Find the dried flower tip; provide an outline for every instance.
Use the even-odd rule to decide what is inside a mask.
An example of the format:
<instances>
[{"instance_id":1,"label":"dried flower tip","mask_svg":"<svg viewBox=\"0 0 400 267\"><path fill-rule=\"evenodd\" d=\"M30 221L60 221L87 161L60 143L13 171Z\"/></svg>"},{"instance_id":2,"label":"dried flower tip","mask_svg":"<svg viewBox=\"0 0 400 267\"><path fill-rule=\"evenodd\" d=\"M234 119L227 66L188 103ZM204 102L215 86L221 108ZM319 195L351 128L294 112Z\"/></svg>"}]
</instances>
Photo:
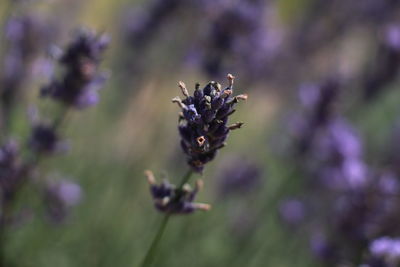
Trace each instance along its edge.
<instances>
[{"instance_id":1,"label":"dried flower tip","mask_svg":"<svg viewBox=\"0 0 400 267\"><path fill-rule=\"evenodd\" d=\"M144 173L146 177L149 184L152 185L156 184L156 180L152 171L148 170L147 169Z\"/></svg>"},{"instance_id":2,"label":"dried flower tip","mask_svg":"<svg viewBox=\"0 0 400 267\"><path fill-rule=\"evenodd\" d=\"M226 91L225 89L221 95L221 98L225 98L231 95L232 94L232 90L228 89Z\"/></svg>"},{"instance_id":3,"label":"dried flower tip","mask_svg":"<svg viewBox=\"0 0 400 267\"><path fill-rule=\"evenodd\" d=\"M233 130L241 128L244 123L242 122L238 122L236 123L235 123L227 127L231 130Z\"/></svg>"},{"instance_id":4,"label":"dried flower tip","mask_svg":"<svg viewBox=\"0 0 400 267\"><path fill-rule=\"evenodd\" d=\"M216 86L216 90L219 92L220 92L222 87L221 84L217 83L214 85Z\"/></svg>"},{"instance_id":5,"label":"dried flower tip","mask_svg":"<svg viewBox=\"0 0 400 267\"><path fill-rule=\"evenodd\" d=\"M211 205L203 203L193 203L193 208L200 210L207 211L209 211L211 209Z\"/></svg>"},{"instance_id":6,"label":"dried flower tip","mask_svg":"<svg viewBox=\"0 0 400 267\"><path fill-rule=\"evenodd\" d=\"M169 198L171 197L165 197L161 199L158 199L154 200L155 203L159 205L164 207L167 206L171 199Z\"/></svg>"},{"instance_id":7,"label":"dried flower tip","mask_svg":"<svg viewBox=\"0 0 400 267\"><path fill-rule=\"evenodd\" d=\"M97 67L97 65L93 62L87 59L86 60L82 60L81 63L80 70L83 76L84 77L88 80L92 79L96 73Z\"/></svg>"},{"instance_id":8,"label":"dried flower tip","mask_svg":"<svg viewBox=\"0 0 400 267\"><path fill-rule=\"evenodd\" d=\"M204 98L206 101L206 103L211 103L212 99L211 96L209 96L205 95Z\"/></svg>"},{"instance_id":9,"label":"dried flower tip","mask_svg":"<svg viewBox=\"0 0 400 267\"><path fill-rule=\"evenodd\" d=\"M170 202L170 197L164 197L162 200L162 205L165 206Z\"/></svg>"},{"instance_id":10,"label":"dried flower tip","mask_svg":"<svg viewBox=\"0 0 400 267\"><path fill-rule=\"evenodd\" d=\"M181 89L182 93L185 97L188 97L189 95L187 88L186 90L186 85L181 81L179 81L178 84L179 88Z\"/></svg>"},{"instance_id":11,"label":"dried flower tip","mask_svg":"<svg viewBox=\"0 0 400 267\"><path fill-rule=\"evenodd\" d=\"M197 192L203 189L204 185L204 181L202 179L198 179L197 181L196 179L195 190Z\"/></svg>"},{"instance_id":12,"label":"dried flower tip","mask_svg":"<svg viewBox=\"0 0 400 267\"><path fill-rule=\"evenodd\" d=\"M234 98L238 101L239 100L247 100L248 96L247 94L241 94L239 95L238 95Z\"/></svg>"},{"instance_id":13,"label":"dried flower tip","mask_svg":"<svg viewBox=\"0 0 400 267\"><path fill-rule=\"evenodd\" d=\"M178 188L171 184L167 181L163 181L165 182L159 184L151 185L150 189L153 199L155 206L159 211L170 214L188 214L193 212L197 210L209 210L210 208L209 204L195 203L193 202L198 191L202 186L202 182L197 181L197 182L193 191L189 184L184 184L182 188ZM151 177L152 173L146 170L146 174Z\"/></svg>"},{"instance_id":14,"label":"dried flower tip","mask_svg":"<svg viewBox=\"0 0 400 267\"><path fill-rule=\"evenodd\" d=\"M233 74L228 74L227 77L229 84L230 89L233 85L233 81L234 83L235 76L231 75Z\"/></svg>"},{"instance_id":15,"label":"dried flower tip","mask_svg":"<svg viewBox=\"0 0 400 267\"><path fill-rule=\"evenodd\" d=\"M204 136L201 136L196 139L197 143L200 147L203 146L206 140Z\"/></svg>"},{"instance_id":16,"label":"dried flower tip","mask_svg":"<svg viewBox=\"0 0 400 267\"><path fill-rule=\"evenodd\" d=\"M192 189L190 185L186 183L186 184L183 185L182 189L184 192L188 192L192 191Z\"/></svg>"},{"instance_id":17,"label":"dried flower tip","mask_svg":"<svg viewBox=\"0 0 400 267\"><path fill-rule=\"evenodd\" d=\"M176 98L175 96L172 100L173 103L177 103L179 106L179 107L183 109L187 107L186 106L178 96Z\"/></svg>"}]
</instances>

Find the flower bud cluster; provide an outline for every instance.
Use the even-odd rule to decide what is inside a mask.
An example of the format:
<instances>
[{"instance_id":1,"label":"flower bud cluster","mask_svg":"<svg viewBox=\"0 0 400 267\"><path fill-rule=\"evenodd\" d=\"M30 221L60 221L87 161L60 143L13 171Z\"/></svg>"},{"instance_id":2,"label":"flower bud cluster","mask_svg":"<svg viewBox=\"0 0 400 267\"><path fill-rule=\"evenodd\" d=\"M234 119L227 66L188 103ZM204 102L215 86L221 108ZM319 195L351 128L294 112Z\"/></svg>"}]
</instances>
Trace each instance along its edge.
<instances>
[{"instance_id":1,"label":"flower bud cluster","mask_svg":"<svg viewBox=\"0 0 400 267\"><path fill-rule=\"evenodd\" d=\"M98 91L102 86L105 80L105 75L98 72L98 66L101 60L101 57L109 42L109 38L105 35L98 35L93 32L81 30L75 40L68 46L62 55L59 60L60 64L64 67L65 71L64 75L59 79L55 79L49 84L41 89L42 96L48 96L63 103L68 106L72 106L78 108L85 108L97 104L98 100Z\"/></svg>"},{"instance_id":2,"label":"flower bud cluster","mask_svg":"<svg viewBox=\"0 0 400 267\"><path fill-rule=\"evenodd\" d=\"M243 123L239 122L231 125L227 125L229 116L235 112L234 106L241 100L246 100L248 95L238 95L233 98L233 84L234 76L228 73L229 86L223 90L220 84L213 81L209 82L203 89L200 89L200 85L196 84L194 95L190 96L183 82L179 82L179 86L185 98L183 101L178 96L171 101L177 103L182 110L179 120L179 131L181 138L181 145L183 150L188 157L188 165L196 172L202 173L205 164L214 159L218 150L225 146L225 142L230 131L241 127Z\"/></svg>"},{"instance_id":3,"label":"flower bud cluster","mask_svg":"<svg viewBox=\"0 0 400 267\"><path fill-rule=\"evenodd\" d=\"M190 184L185 184L181 187L177 187L171 184L166 180L159 184L157 184L153 174L150 170L145 172L148 181L150 185L150 189L154 202L155 207L160 211L169 214L187 214L192 213L197 210L201 210L206 211L212 207L210 205L202 203L197 203L193 202L196 195L202 188L203 184L202 180L197 180L193 190L189 185Z\"/></svg>"}]
</instances>

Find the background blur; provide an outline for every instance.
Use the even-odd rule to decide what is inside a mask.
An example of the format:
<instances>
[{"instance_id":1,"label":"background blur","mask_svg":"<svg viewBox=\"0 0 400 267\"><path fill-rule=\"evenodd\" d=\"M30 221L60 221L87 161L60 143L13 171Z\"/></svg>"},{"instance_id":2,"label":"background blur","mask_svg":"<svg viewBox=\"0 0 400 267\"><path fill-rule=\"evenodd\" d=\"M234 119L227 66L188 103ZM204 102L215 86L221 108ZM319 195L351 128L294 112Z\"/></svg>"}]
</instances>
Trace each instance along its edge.
<instances>
[{"instance_id":1,"label":"background blur","mask_svg":"<svg viewBox=\"0 0 400 267\"><path fill-rule=\"evenodd\" d=\"M304 170L304 158L315 169L313 157L296 152L297 137L314 138L302 125L303 119L321 111L311 109L323 91L318 89L333 80L338 94L333 104L322 102L321 107L328 106L336 116L350 124L362 148L363 166L368 170L388 170L397 177L399 170L386 159L400 151L394 126L400 122L400 95L398 79L400 57L399 2L394 0L333 1L315 0L158 0L144 1L122 0L33 0L29 1L3 0L0 4L1 33L0 54L2 61L15 45L6 31L8 21L16 17L30 17L30 49L35 49L26 62L21 99L13 116L12 131L17 140L25 140L29 123L25 114L29 106L42 104L38 97L40 86L49 79L45 67L54 46L64 47L76 29L86 27L109 34L112 40L101 67L112 74L101 94L100 104L84 112L74 111L65 124L63 135L71 144L70 153L45 160L39 167L51 175L66 175L81 185L83 192L82 201L62 224L46 219L41 200L29 190L22 196L21 207L30 214L24 222L13 226L7 236L6 257L17 266L137 266L145 255L162 217L154 208L143 172L146 168L153 170L159 180L165 176L176 183L186 171L186 159L180 148L177 129L178 109L170 100L180 93L177 82L182 79L192 93L196 82L204 83L214 80L226 85L226 73L235 74L235 93L247 93L250 99L240 104L232 120L245 122L243 129L231 133L228 144L206 168L203 176L205 187L197 201L209 203L214 207L209 212L175 217L171 220L161 244L156 262L158 266L327 266L343 263L354 267L369 252L364 241L362 255L358 257L343 256L332 262L330 248L324 238L335 231L335 196L318 198L327 191L311 181L316 172ZM369 240L379 237L380 233L368 236Z\"/></svg>"}]
</instances>

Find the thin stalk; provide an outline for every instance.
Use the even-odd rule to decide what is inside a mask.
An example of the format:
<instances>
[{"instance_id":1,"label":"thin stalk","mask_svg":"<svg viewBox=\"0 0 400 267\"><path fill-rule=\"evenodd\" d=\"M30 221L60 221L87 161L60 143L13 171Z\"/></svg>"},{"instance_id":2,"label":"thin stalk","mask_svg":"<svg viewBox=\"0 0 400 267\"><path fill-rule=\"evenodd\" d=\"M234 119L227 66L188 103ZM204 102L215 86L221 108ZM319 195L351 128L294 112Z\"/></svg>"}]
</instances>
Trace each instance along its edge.
<instances>
[{"instance_id":1,"label":"thin stalk","mask_svg":"<svg viewBox=\"0 0 400 267\"><path fill-rule=\"evenodd\" d=\"M9 127L10 121L10 114L9 109L7 105L4 100L6 88L5 89L4 84L0 84L0 100L1 104L0 111L0 125L1 131L0 136L2 143L8 136ZM15 1L4 1L5 7L2 9L5 11L0 14L0 18L4 18L0 23L0 28L4 33L7 24L12 12L15 7ZM0 50L0 63L3 64L5 60L5 56L7 52L7 45L4 45ZM0 43L7 44L5 33L0 36Z\"/></svg>"},{"instance_id":2,"label":"thin stalk","mask_svg":"<svg viewBox=\"0 0 400 267\"><path fill-rule=\"evenodd\" d=\"M193 173L193 172L190 168L188 171L183 178L182 177L181 183L180 183L178 188L181 189L182 189L184 185L188 182L190 178Z\"/></svg>"},{"instance_id":3,"label":"thin stalk","mask_svg":"<svg viewBox=\"0 0 400 267\"><path fill-rule=\"evenodd\" d=\"M144 267L151 266L152 263L154 258L155 252L160 241L165 230L170 217L170 214L166 214L163 219L155 237L149 249L148 250L141 266Z\"/></svg>"},{"instance_id":4,"label":"thin stalk","mask_svg":"<svg viewBox=\"0 0 400 267\"><path fill-rule=\"evenodd\" d=\"M63 123L67 118L68 114L70 110L69 108L63 105L61 108L57 117L54 121L53 123L53 127L55 130L60 128Z\"/></svg>"},{"instance_id":5,"label":"thin stalk","mask_svg":"<svg viewBox=\"0 0 400 267\"><path fill-rule=\"evenodd\" d=\"M0 224L0 267L7 266L10 264L6 262L4 250L7 236L6 237L7 224L10 218L14 204L15 200L22 189L25 185L28 180L29 172L34 166L38 166L40 162L43 157L43 155L39 153L33 153L26 160L26 169L21 177L19 182L16 184L14 193L13 193L11 198L7 199L2 199L1 203ZM68 111L68 107L62 107L61 111L55 119L54 118L53 127L55 131L60 128L63 123L65 122Z\"/></svg>"},{"instance_id":6,"label":"thin stalk","mask_svg":"<svg viewBox=\"0 0 400 267\"><path fill-rule=\"evenodd\" d=\"M170 217L170 214L166 214L163 219L159 228L152 242L150 247L147 252L145 257L141 265L139 266L144 267L148 267L152 265L155 254L158 246L165 230ZM184 185L188 182L193 172L192 170L189 170L183 177L179 185L178 189L182 189Z\"/></svg>"}]
</instances>

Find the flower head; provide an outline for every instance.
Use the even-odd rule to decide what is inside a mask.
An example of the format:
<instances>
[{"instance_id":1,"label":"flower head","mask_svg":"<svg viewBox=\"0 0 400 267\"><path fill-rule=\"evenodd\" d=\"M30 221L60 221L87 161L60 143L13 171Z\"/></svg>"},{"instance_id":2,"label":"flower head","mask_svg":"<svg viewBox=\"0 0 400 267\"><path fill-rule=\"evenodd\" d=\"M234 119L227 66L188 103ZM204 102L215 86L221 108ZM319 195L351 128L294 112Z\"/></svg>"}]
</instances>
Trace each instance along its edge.
<instances>
[{"instance_id":1,"label":"flower head","mask_svg":"<svg viewBox=\"0 0 400 267\"><path fill-rule=\"evenodd\" d=\"M196 195L202 188L203 184L202 180L197 180L194 190L186 183L182 188L178 188L171 184L166 180L159 184L157 184L153 174L150 170L145 172L148 181L150 185L150 189L152 196L154 200L154 204L157 209L162 212L170 214L188 214L193 212L197 210L201 210L208 211L211 207L210 205L202 203L197 203L193 202Z\"/></svg>"},{"instance_id":2,"label":"flower head","mask_svg":"<svg viewBox=\"0 0 400 267\"><path fill-rule=\"evenodd\" d=\"M101 87L105 80L104 75L98 73L98 66L101 60L102 55L107 46L109 40L107 36L103 35L98 35L89 31L81 31L76 38L66 49L60 59L60 63L65 69L65 75L60 79L55 79L49 84L42 88L41 96L49 96L65 104L80 108L84 108L96 104L98 101L97 91Z\"/></svg>"},{"instance_id":3,"label":"flower head","mask_svg":"<svg viewBox=\"0 0 400 267\"><path fill-rule=\"evenodd\" d=\"M234 76L230 74L227 75L229 83L228 88L222 89L220 84L213 81L209 82L203 89L200 89L200 85L196 84L195 90L193 96L190 96L184 82L179 82L179 86L186 99L182 100L176 96L172 101L178 104L182 111L179 121L179 131L181 138L181 145L185 153L188 157L188 163L193 170L197 172L202 172L204 165L215 157L218 150L223 147L230 131L241 127L243 123L239 122L228 126L228 117L235 112L234 106L241 100L246 100L248 95L240 95L232 97Z\"/></svg>"}]
</instances>

